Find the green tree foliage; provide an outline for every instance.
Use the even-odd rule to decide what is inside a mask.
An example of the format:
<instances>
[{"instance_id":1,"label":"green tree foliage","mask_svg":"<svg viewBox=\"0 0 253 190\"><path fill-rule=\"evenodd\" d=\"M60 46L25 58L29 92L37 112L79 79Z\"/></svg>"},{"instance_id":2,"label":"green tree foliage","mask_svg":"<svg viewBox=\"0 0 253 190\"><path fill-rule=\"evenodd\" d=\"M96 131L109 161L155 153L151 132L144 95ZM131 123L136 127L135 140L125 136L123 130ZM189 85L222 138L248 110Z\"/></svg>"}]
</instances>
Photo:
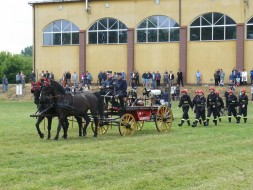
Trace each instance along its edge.
<instances>
[{"instance_id":1,"label":"green tree foliage","mask_svg":"<svg viewBox=\"0 0 253 190\"><path fill-rule=\"evenodd\" d=\"M11 53L7 52L0 52L0 79L5 74L8 79L9 83L16 83L16 74L22 71L26 76L26 82L30 81L29 80L29 75L32 69L32 57L30 56L26 56L22 54L16 54L12 55Z\"/></svg>"},{"instance_id":2,"label":"green tree foliage","mask_svg":"<svg viewBox=\"0 0 253 190\"><path fill-rule=\"evenodd\" d=\"M29 46L27 47L23 50L21 52L22 55L26 56L30 56L31 57L32 56L33 48L32 46Z\"/></svg>"}]
</instances>

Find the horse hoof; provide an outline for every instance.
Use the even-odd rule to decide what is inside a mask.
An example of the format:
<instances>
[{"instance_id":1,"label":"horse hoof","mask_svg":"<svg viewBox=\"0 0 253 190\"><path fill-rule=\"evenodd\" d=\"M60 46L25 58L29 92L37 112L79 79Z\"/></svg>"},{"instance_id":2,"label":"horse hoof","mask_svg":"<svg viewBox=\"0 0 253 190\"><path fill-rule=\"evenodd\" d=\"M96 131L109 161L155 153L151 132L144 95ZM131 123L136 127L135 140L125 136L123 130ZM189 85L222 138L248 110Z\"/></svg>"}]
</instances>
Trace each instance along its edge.
<instances>
[{"instance_id":1,"label":"horse hoof","mask_svg":"<svg viewBox=\"0 0 253 190\"><path fill-rule=\"evenodd\" d=\"M82 134L79 134L79 137L82 137Z\"/></svg>"},{"instance_id":2,"label":"horse hoof","mask_svg":"<svg viewBox=\"0 0 253 190\"><path fill-rule=\"evenodd\" d=\"M87 134L88 133L83 133L83 137L85 137Z\"/></svg>"},{"instance_id":3,"label":"horse hoof","mask_svg":"<svg viewBox=\"0 0 253 190\"><path fill-rule=\"evenodd\" d=\"M40 135L41 140L42 139L44 138L44 134L42 132Z\"/></svg>"},{"instance_id":4,"label":"horse hoof","mask_svg":"<svg viewBox=\"0 0 253 190\"><path fill-rule=\"evenodd\" d=\"M58 137L55 137L54 140L58 140Z\"/></svg>"}]
</instances>

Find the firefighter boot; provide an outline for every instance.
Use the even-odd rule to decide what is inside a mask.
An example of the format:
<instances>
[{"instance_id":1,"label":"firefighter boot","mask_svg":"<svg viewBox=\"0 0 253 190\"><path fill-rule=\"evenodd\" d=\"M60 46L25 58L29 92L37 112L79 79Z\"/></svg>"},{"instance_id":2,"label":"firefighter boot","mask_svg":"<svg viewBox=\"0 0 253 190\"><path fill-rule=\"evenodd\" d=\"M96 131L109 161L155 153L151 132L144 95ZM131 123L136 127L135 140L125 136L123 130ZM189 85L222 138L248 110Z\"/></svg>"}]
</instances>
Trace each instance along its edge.
<instances>
[{"instance_id":1,"label":"firefighter boot","mask_svg":"<svg viewBox=\"0 0 253 190\"><path fill-rule=\"evenodd\" d=\"M209 119L206 120L206 125L209 126Z\"/></svg>"},{"instance_id":2,"label":"firefighter boot","mask_svg":"<svg viewBox=\"0 0 253 190\"><path fill-rule=\"evenodd\" d=\"M204 123L204 126L208 126L208 125L206 121L202 122Z\"/></svg>"},{"instance_id":3,"label":"firefighter boot","mask_svg":"<svg viewBox=\"0 0 253 190\"><path fill-rule=\"evenodd\" d=\"M182 126L184 122L184 120L181 120L181 123L178 124L178 126Z\"/></svg>"},{"instance_id":4,"label":"firefighter boot","mask_svg":"<svg viewBox=\"0 0 253 190\"><path fill-rule=\"evenodd\" d=\"M228 118L229 123L231 123L231 117Z\"/></svg>"},{"instance_id":5,"label":"firefighter boot","mask_svg":"<svg viewBox=\"0 0 253 190\"><path fill-rule=\"evenodd\" d=\"M199 121L194 121L192 125L192 127L196 127L197 126L197 122Z\"/></svg>"},{"instance_id":6,"label":"firefighter boot","mask_svg":"<svg viewBox=\"0 0 253 190\"><path fill-rule=\"evenodd\" d=\"M240 117L236 117L236 121L237 119L236 123L240 123L240 119L242 119Z\"/></svg>"},{"instance_id":7,"label":"firefighter boot","mask_svg":"<svg viewBox=\"0 0 253 190\"><path fill-rule=\"evenodd\" d=\"M217 120L216 119L214 120L213 121L216 127L217 125Z\"/></svg>"},{"instance_id":8,"label":"firefighter boot","mask_svg":"<svg viewBox=\"0 0 253 190\"><path fill-rule=\"evenodd\" d=\"M244 123L248 122L247 121L247 118L244 118Z\"/></svg>"},{"instance_id":9,"label":"firefighter boot","mask_svg":"<svg viewBox=\"0 0 253 190\"><path fill-rule=\"evenodd\" d=\"M190 125L190 120L187 120L187 123L189 127Z\"/></svg>"},{"instance_id":10,"label":"firefighter boot","mask_svg":"<svg viewBox=\"0 0 253 190\"><path fill-rule=\"evenodd\" d=\"M219 122L221 122L221 117L219 117Z\"/></svg>"},{"instance_id":11,"label":"firefighter boot","mask_svg":"<svg viewBox=\"0 0 253 190\"><path fill-rule=\"evenodd\" d=\"M199 123L202 124L202 119L199 119Z\"/></svg>"}]
</instances>

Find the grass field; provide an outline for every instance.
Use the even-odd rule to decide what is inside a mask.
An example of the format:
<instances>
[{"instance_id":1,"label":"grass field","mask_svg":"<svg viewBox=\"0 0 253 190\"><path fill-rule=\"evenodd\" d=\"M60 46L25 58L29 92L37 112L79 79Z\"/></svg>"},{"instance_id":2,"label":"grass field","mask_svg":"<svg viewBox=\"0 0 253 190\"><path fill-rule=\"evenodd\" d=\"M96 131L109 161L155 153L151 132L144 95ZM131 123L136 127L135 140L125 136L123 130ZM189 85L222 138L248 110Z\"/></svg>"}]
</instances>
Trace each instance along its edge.
<instances>
[{"instance_id":1,"label":"grass field","mask_svg":"<svg viewBox=\"0 0 253 190\"><path fill-rule=\"evenodd\" d=\"M0 189L69 189L73 190L78 189L128 189L148 190L169 189L184 189L219 190L226 189L230 190L253 189L253 105L250 101L248 124L236 124L234 119L230 125L226 117L222 118L222 122L215 126L211 123L209 127L200 126L193 128L185 125L181 127L177 126L181 118L181 109L176 109L177 101L173 105L174 120L172 130L168 133L161 133L157 132L153 123L145 123L143 130L137 132L131 137L121 137L116 126L104 135L100 135L96 141L89 126L87 138L78 138L78 126L70 127L67 140L60 139L56 141L52 140L40 139L34 126L36 120L28 116L35 112L35 105L31 102L11 102L1 101L0 107ZM57 123L56 118L53 124L52 136L54 136ZM44 134L48 134L41 124L41 128ZM192 111L190 111L192 122L194 117Z\"/></svg>"}]
</instances>

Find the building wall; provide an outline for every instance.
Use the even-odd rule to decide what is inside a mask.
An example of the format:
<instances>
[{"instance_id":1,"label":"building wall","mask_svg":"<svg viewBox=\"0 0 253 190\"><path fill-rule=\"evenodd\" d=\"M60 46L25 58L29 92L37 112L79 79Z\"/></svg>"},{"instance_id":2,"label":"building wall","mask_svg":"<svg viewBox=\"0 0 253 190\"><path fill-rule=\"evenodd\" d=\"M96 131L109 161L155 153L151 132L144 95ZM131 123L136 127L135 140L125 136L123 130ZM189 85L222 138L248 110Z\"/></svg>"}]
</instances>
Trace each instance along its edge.
<instances>
[{"instance_id":1,"label":"building wall","mask_svg":"<svg viewBox=\"0 0 253 190\"><path fill-rule=\"evenodd\" d=\"M223 69L226 75L225 80L227 83L228 81L229 74L236 65L236 59L235 55L236 47L236 41L228 41L222 42L188 42L188 56L187 75L187 79L188 83L196 83L196 79L195 75L198 69L202 74L202 81L205 83L214 83L210 81L214 79L214 71L218 69L218 68Z\"/></svg>"},{"instance_id":2,"label":"building wall","mask_svg":"<svg viewBox=\"0 0 253 190\"><path fill-rule=\"evenodd\" d=\"M125 24L129 28L135 28L146 18L153 15L166 15L180 23L179 8L179 0L160 0L160 4L155 4L155 0L110 0L106 1L98 0L94 0L90 2L91 7L89 15L85 10L85 1L81 2L63 3L34 4L35 8L35 51L36 69L39 73L43 70L54 71L56 78L61 78L63 72L68 70L72 73L79 70L79 46L63 46L59 47L55 46L47 47L42 45L43 39L43 29L52 22L59 19L65 19L72 22L82 30L87 30L93 23L102 18L111 17L119 20ZM195 73L198 69L204 74L202 83L209 83L215 69L219 68L223 68L227 74L236 66L236 40L213 42L190 42L188 36L187 57L187 83L195 83ZM181 0L182 6L181 25L189 27L192 21L201 15L210 12L219 12L225 14L234 19L236 23L244 23L253 16L253 0L250 0L247 7L242 0ZM179 42L172 43L153 43L143 44L135 43L134 52L134 69L141 73L145 71L155 71L159 70L162 74L165 70L172 70L175 74L179 67ZM87 44L87 55L86 59L87 65L87 70L96 76L100 70L127 71L127 45L91 45ZM248 71L252 66L252 41L249 40L245 42L245 67Z\"/></svg>"},{"instance_id":3,"label":"building wall","mask_svg":"<svg viewBox=\"0 0 253 190\"><path fill-rule=\"evenodd\" d=\"M173 73L176 73L178 69L179 57L179 43L164 43L160 44L136 44L135 49L135 70L139 70L140 76L146 71L154 72L158 71L162 74L166 71L173 71Z\"/></svg>"}]
</instances>

